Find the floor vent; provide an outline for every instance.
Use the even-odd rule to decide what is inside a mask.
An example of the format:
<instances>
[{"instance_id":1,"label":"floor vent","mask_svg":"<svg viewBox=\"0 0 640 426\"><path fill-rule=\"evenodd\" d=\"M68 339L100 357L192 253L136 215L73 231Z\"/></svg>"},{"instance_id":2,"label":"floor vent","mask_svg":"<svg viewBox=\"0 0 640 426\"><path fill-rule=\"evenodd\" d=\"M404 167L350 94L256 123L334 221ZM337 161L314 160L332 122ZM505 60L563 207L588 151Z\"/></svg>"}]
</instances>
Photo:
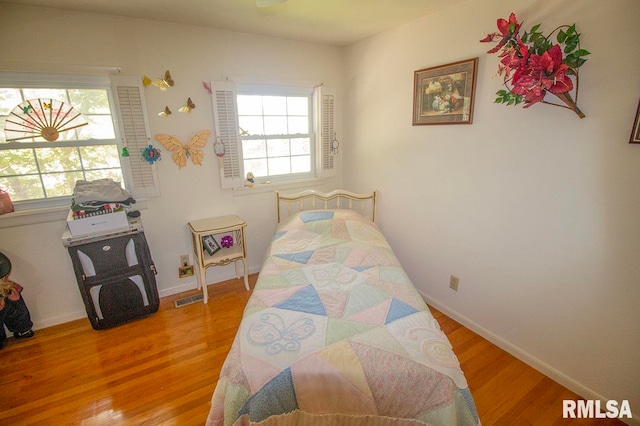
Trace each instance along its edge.
<instances>
[{"instance_id":1,"label":"floor vent","mask_svg":"<svg viewBox=\"0 0 640 426\"><path fill-rule=\"evenodd\" d=\"M187 305L203 301L203 295L204 294L200 293L184 298L178 299L174 301L175 307L178 308Z\"/></svg>"}]
</instances>

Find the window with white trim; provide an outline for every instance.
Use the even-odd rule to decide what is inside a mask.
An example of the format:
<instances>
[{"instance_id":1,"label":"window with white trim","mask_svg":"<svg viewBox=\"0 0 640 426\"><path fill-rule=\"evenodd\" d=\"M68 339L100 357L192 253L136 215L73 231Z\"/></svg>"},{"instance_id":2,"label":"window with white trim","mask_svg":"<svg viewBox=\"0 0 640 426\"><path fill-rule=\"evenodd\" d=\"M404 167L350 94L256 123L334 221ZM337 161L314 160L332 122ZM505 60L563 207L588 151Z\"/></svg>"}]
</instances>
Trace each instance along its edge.
<instances>
[{"instance_id":1,"label":"window with white trim","mask_svg":"<svg viewBox=\"0 0 640 426\"><path fill-rule=\"evenodd\" d=\"M68 204L77 180L90 180L109 178L122 183L125 188L135 194L138 188L153 187L153 191L146 191L145 196L157 194L157 181L154 171L138 157L140 147L144 148L148 142L148 124L138 77L128 77L127 85L113 84L109 76L22 73L0 73L0 187L9 193L16 206L22 203L34 208ZM73 107L73 113L80 113L89 124L60 132L54 140L49 140L43 132L33 135L27 132L20 134L5 132L6 124L15 128L25 120L35 122L38 129L66 122L64 116L69 107ZM130 157L121 157L123 145L131 152Z\"/></svg>"},{"instance_id":2,"label":"window with white trim","mask_svg":"<svg viewBox=\"0 0 640 426\"><path fill-rule=\"evenodd\" d=\"M244 186L246 176L251 173L257 183L269 181L288 181L329 175L334 169L333 150L324 148L331 145L335 139L334 122L334 95L321 87L297 87L273 85L237 84L227 81L211 83L214 108L216 142L225 148L220 172L222 188L235 188ZM325 107L329 99L330 108Z\"/></svg>"}]
</instances>

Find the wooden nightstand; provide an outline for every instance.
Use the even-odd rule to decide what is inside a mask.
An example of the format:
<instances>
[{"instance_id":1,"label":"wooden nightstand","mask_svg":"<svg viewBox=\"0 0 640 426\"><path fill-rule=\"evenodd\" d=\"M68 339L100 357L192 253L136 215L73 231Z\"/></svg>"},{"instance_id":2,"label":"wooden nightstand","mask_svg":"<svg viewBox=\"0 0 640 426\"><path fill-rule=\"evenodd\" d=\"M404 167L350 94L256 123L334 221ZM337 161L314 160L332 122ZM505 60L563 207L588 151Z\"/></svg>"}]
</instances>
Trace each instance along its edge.
<instances>
[{"instance_id":1,"label":"wooden nightstand","mask_svg":"<svg viewBox=\"0 0 640 426\"><path fill-rule=\"evenodd\" d=\"M245 230L246 224L243 219L235 215L229 215L192 221L188 223L192 236L197 276L198 289L202 288L203 294L203 302L208 303L208 292L206 280L206 268L213 266L223 266L235 261L236 277L240 278L238 262L242 261L245 287L248 291L250 288L248 282L248 266L245 241ZM229 241L229 236L234 243L229 247L224 247L223 243Z\"/></svg>"}]
</instances>

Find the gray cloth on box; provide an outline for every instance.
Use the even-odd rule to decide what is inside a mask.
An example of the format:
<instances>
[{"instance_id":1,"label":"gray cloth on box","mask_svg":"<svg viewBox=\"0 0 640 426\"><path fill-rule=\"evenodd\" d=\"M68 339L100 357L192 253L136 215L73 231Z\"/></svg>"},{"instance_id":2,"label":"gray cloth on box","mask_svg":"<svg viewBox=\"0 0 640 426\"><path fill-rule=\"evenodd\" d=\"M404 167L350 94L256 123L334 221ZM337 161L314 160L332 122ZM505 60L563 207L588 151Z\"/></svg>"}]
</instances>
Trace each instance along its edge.
<instances>
[{"instance_id":1,"label":"gray cloth on box","mask_svg":"<svg viewBox=\"0 0 640 426\"><path fill-rule=\"evenodd\" d=\"M106 178L92 181L78 180L75 185L73 199L73 209L81 208L98 207L110 203L117 203L122 204L125 208L136 202L130 193L121 187L120 182L116 182L111 179Z\"/></svg>"}]
</instances>

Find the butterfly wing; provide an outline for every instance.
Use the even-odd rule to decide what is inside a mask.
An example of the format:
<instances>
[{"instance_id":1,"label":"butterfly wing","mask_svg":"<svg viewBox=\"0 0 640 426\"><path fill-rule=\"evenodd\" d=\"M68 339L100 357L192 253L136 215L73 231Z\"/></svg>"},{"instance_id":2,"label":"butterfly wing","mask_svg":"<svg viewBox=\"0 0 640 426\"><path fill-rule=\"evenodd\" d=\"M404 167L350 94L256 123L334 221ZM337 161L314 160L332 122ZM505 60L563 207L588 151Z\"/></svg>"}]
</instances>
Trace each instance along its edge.
<instances>
[{"instance_id":1,"label":"butterfly wing","mask_svg":"<svg viewBox=\"0 0 640 426\"><path fill-rule=\"evenodd\" d=\"M167 83L163 80L157 79L159 80L153 80L151 83L152 85L156 87L162 91L167 91L169 87Z\"/></svg>"},{"instance_id":2,"label":"butterfly wing","mask_svg":"<svg viewBox=\"0 0 640 426\"><path fill-rule=\"evenodd\" d=\"M165 148L173 153L172 157L175 163L181 168L186 166L186 156L188 147L178 138L174 136L165 134L156 134L155 139L161 143Z\"/></svg>"},{"instance_id":3,"label":"butterfly wing","mask_svg":"<svg viewBox=\"0 0 640 426\"><path fill-rule=\"evenodd\" d=\"M179 169L186 166L186 158L187 158L186 154L186 150L179 150L181 151L174 152L172 155L173 160L179 168Z\"/></svg>"},{"instance_id":4,"label":"butterfly wing","mask_svg":"<svg viewBox=\"0 0 640 426\"><path fill-rule=\"evenodd\" d=\"M168 87L173 87L174 85L175 84L173 79L172 78L169 70L167 70L166 72L165 70L164 78L163 80Z\"/></svg>"},{"instance_id":5,"label":"butterfly wing","mask_svg":"<svg viewBox=\"0 0 640 426\"><path fill-rule=\"evenodd\" d=\"M211 131L207 130L201 130L194 135L189 142L187 149L190 157L194 165L201 165L204 154L202 149L206 144L211 133Z\"/></svg>"}]
</instances>

